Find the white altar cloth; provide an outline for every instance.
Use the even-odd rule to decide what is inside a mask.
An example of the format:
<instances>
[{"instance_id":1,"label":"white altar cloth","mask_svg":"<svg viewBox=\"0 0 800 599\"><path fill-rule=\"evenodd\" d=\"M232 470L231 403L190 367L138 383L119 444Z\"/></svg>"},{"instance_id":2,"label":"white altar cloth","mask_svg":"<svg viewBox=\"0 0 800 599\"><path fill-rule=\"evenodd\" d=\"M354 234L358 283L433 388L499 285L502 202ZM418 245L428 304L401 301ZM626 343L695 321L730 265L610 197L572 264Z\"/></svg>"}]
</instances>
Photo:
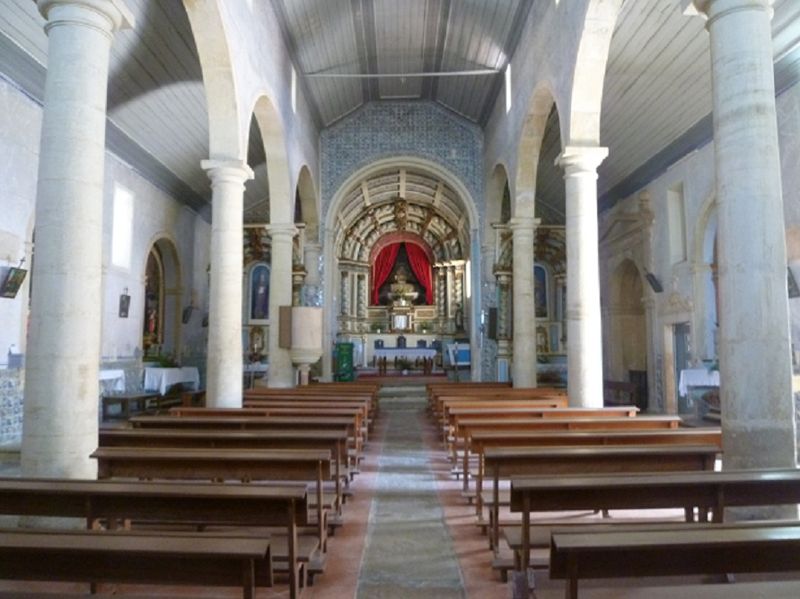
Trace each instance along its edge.
<instances>
[{"instance_id":1,"label":"white altar cloth","mask_svg":"<svg viewBox=\"0 0 800 599\"><path fill-rule=\"evenodd\" d=\"M410 347L408 348L378 348L374 349L374 356L377 358L387 357L389 359L402 359L404 358L410 361L414 361L418 358L433 358L437 355L437 350L430 348L424 348Z\"/></svg>"},{"instance_id":2,"label":"white altar cloth","mask_svg":"<svg viewBox=\"0 0 800 599\"><path fill-rule=\"evenodd\" d=\"M145 391L158 391L163 396L171 386L176 384L185 383L193 385L194 389L198 389L200 381L199 373L197 367L182 367L178 368L145 368L144 377L144 387Z\"/></svg>"},{"instance_id":3,"label":"white altar cloth","mask_svg":"<svg viewBox=\"0 0 800 599\"><path fill-rule=\"evenodd\" d=\"M105 369L99 371L99 381L114 381L110 386L113 391L122 393L126 391L126 382L124 369Z\"/></svg>"}]
</instances>

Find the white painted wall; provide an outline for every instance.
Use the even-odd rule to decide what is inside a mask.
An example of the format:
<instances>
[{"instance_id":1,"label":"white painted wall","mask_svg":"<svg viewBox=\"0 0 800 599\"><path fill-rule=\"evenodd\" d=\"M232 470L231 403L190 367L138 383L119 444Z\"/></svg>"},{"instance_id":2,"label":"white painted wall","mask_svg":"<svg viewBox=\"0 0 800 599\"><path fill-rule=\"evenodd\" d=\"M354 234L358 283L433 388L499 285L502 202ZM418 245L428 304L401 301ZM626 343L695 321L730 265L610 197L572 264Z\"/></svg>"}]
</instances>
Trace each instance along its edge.
<instances>
[{"instance_id":1,"label":"white painted wall","mask_svg":"<svg viewBox=\"0 0 800 599\"><path fill-rule=\"evenodd\" d=\"M677 322L690 321L692 325L693 359L703 358L700 342L706 343L697 327L705 326L702 311L703 303L712 300L705 285L692 271L696 260L702 259L707 213L715 192L714 144L710 143L685 156L643 189L636 192L622 202L624 210L634 209L642 192L649 194L654 217L652 240L653 272L664 286L664 293L656 294L655 319L652 332L657 353L663 352L665 327ZM796 85L777 97L778 120L787 246L789 259L796 276L800 275L800 85ZM671 264L668 201L670 191L683 184L686 221L687 261ZM800 298L790 299L792 341L796 349L800 349ZM604 298L609 296L609 279L602 280ZM606 212L601 218L601 223L609 217Z\"/></svg>"},{"instance_id":2,"label":"white painted wall","mask_svg":"<svg viewBox=\"0 0 800 599\"><path fill-rule=\"evenodd\" d=\"M21 258L26 257L25 268L30 268L30 240L37 184L37 176L41 122L41 107L21 92L8 81L0 76L0 267L17 266ZM5 365L9 348L13 343L18 351L24 351L30 272L23 286L15 299L0 298L0 365Z\"/></svg>"},{"instance_id":3,"label":"white painted wall","mask_svg":"<svg viewBox=\"0 0 800 599\"><path fill-rule=\"evenodd\" d=\"M196 308L188 325L182 325L181 338L186 351L205 353L205 337L201 326L203 313L207 311L207 282L206 269L209 259L210 226L193 211L146 180L136 171L112 154L107 154L105 165L103 269L103 298L86 297L86 301L101 301L103 306L102 345L101 356L104 361L132 358L141 343L144 273L147 255L153 242L161 237L167 237L175 243L182 272L181 306L188 306L193 297ZM35 204L42 107L5 79L0 78L0 266L16 265L28 249ZM111 238L114 182L118 182L135 194L131 262L131 269L111 265ZM11 343L24 352L27 315L27 281L16 299L0 299L0 365L5 365L7 352ZM118 316L119 296L127 286L131 297L130 313L126 320Z\"/></svg>"}]
</instances>

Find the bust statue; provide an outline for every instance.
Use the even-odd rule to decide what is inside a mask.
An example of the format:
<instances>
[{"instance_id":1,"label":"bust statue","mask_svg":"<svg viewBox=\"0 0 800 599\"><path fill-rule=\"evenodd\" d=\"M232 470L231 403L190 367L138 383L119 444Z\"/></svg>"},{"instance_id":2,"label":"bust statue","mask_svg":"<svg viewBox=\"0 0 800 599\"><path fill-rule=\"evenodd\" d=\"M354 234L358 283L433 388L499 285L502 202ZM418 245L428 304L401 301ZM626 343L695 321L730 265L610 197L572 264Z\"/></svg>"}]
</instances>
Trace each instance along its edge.
<instances>
[{"instance_id":1,"label":"bust statue","mask_svg":"<svg viewBox=\"0 0 800 599\"><path fill-rule=\"evenodd\" d=\"M410 306L420 293L415 290L414 285L407 282L407 274L402 267L395 275L395 282L390 285L390 291L388 295L394 306Z\"/></svg>"}]
</instances>

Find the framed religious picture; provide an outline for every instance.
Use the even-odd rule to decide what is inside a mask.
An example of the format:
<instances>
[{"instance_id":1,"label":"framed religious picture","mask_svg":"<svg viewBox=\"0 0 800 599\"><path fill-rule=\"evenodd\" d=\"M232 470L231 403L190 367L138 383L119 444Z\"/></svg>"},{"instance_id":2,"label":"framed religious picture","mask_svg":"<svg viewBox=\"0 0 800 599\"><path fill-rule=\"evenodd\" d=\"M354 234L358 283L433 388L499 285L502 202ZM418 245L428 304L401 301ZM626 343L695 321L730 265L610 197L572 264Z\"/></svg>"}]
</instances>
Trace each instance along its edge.
<instances>
[{"instance_id":1,"label":"framed religious picture","mask_svg":"<svg viewBox=\"0 0 800 599\"><path fill-rule=\"evenodd\" d=\"M26 276L27 270L14 267L10 267L7 272L5 278L0 286L0 297L7 298L15 298Z\"/></svg>"},{"instance_id":2,"label":"framed religious picture","mask_svg":"<svg viewBox=\"0 0 800 599\"><path fill-rule=\"evenodd\" d=\"M130 295L124 293L120 295L119 304L119 311L118 313L120 318L128 318L129 313L130 299Z\"/></svg>"},{"instance_id":3,"label":"framed religious picture","mask_svg":"<svg viewBox=\"0 0 800 599\"><path fill-rule=\"evenodd\" d=\"M269 321L269 298L270 268L268 264L264 263L256 263L250 270L248 279L249 283L249 304L248 317L250 322L265 323Z\"/></svg>"}]
</instances>

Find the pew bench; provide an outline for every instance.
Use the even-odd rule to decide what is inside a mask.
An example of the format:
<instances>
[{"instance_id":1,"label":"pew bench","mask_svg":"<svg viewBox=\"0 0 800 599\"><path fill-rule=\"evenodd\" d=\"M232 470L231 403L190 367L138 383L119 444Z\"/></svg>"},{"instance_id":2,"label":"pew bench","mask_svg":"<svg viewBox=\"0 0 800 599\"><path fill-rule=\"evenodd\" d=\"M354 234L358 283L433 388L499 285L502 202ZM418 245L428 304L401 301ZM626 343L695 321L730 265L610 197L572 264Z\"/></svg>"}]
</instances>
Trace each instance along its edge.
<instances>
[{"instance_id":1,"label":"pew bench","mask_svg":"<svg viewBox=\"0 0 800 599\"><path fill-rule=\"evenodd\" d=\"M694 599L795 599L800 596L800 581L743 582L719 584L687 584L664 586L597 588L585 588L580 591L580 599L674 599L679 596ZM535 594L536 599L564 599L564 591L553 589L536 589Z\"/></svg>"},{"instance_id":2,"label":"pew bench","mask_svg":"<svg viewBox=\"0 0 800 599\"><path fill-rule=\"evenodd\" d=\"M256 586L272 586L272 567L269 541L264 539L183 534L177 535L75 531L15 529L0 531L0 578L10 580L107 583L241 587L243 599L254 599Z\"/></svg>"},{"instance_id":3,"label":"pew bench","mask_svg":"<svg viewBox=\"0 0 800 599\"><path fill-rule=\"evenodd\" d=\"M320 548L324 553L327 542L327 525L323 494L323 481L331 478L332 471L331 467L332 459L330 451L310 450L264 450L153 448L100 447L89 456L98 461L98 479L131 478L146 480L169 480L174 479L216 481L299 481L316 483L315 516Z\"/></svg>"},{"instance_id":4,"label":"pew bench","mask_svg":"<svg viewBox=\"0 0 800 599\"><path fill-rule=\"evenodd\" d=\"M472 448L473 436L519 433L531 434L548 432L611 431L677 430L681 421L679 416L647 416L612 418L552 418L544 419L536 417L505 418L462 416L456 420L456 443L461 439L462 455L462 467L458 472L470 472L467 468L470 461L470 456L479 457L479 452ZM468 478L465 478L463 486L464 495L471 500ZM458 454L456 449L452 457L457 462ZM476 469L475 476L479 475Z\"/></svg>"},{"instance_id":5,"label":"pew bench","mask_svg":"<svg viewBox=\"0 0 800 599\"><path fill-rule=\"evenodd\" d=\"M269 532L281 535L272 539L272 558L286 563L289 576L291 598L299 596L299 587L305 576L305 567L300 550L306 542L302 536L298 538L298 528L310 525L306 484L228 484L224 485L191 483L60 479L30 479L13 477L0 479L0 514L10 515L83 519L89 527L98 528L102 522L107 528L116 528L119 521L145 527L154 527L160 531L166 526L201 527L216 526L258 528L273 527ZM319 543L316 533L313 538L316 548Z\"/></svg>"},{"instance_id":6,"label":"pew bench","mask_svg":"<svg viewBox=\"0 0 800 599\"><path fill-rule=\"evenodd\" d=\"M348 476L347 467L347 442L348 438L346 430L294 430L206 431L186 429L101 429L99 433L99 447L137 447L249 449L310 449L329 450L334 459L335 509L337 515L341 517L344 498L342 479Z\"/></svg>"},{"instance_id":7,"label":"pew bench","mask_svg":"<svg viewBox=\"0 0 800 599\"><path fill-rule=\"evenodd\" d=\"M516 476L561 475L580 475L594 472L617 473L694 471L712 471L720 448L714 445L632 445L628 446L542 447L489 447L484 452L485 469L492 479L493 503L490 512L490 544L493 549L497 549L499 538L499 479ZM530 530L530 509L522 503L522 530ZM527 571L529 554L523 551L521 569ZM478 497L481 497L482 488L478 488Z\"/></svg>"},{"instance_id":8,"label":"pew bench","mask_svg":"<svg viewBox=\"0 0 800 599\"><path fill-rule=\"evenodd\" d=\"M556 532L552 535L550 553L550 579L566 579L567 583L565 598L579 599L578 584L582 578L611 578L746 573L774 573L800 570L800 526L760 525L739 525L717 525L665 530L651 529L586 533L574 532Z\"/></svg>"}]
</instances>

